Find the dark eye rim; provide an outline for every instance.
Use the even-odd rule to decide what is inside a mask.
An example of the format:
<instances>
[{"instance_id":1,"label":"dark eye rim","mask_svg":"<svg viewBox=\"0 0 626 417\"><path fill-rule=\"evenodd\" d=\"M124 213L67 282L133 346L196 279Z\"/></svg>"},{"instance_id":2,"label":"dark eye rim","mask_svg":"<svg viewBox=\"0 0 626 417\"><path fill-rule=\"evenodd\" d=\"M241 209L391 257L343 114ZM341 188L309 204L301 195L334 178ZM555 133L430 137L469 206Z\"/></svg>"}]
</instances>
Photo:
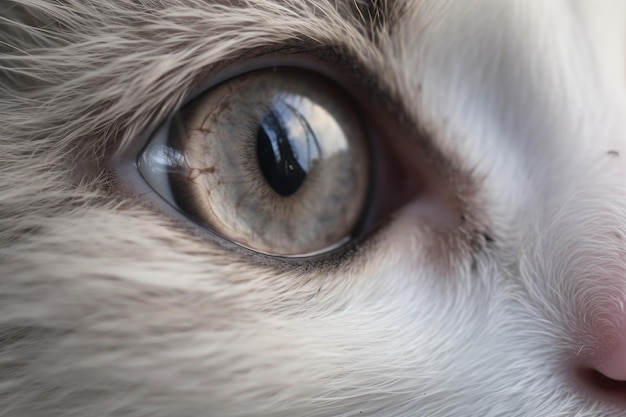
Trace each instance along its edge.
<instances>
[{"instance_id":1,"label":"dark eye rim","mask_svg":"<svg viewBox=\"0 0 626 417\"><path fill-rule=\"evenodd\" d=\"M332 263L354 251L355 246L361 244L363 236L372 232L376 225L372 223L377 210L372 208L376 198L377 159L371 131L375 128L367 121L372 111L358 102L359 95L365 96L364 79L355 78L355 67L347 69L306 54L295 54L283 56L264 56L247 61L242 65L237 64L235 69L228 66L221 70L204 82L197 83L198 87L193 89L167 117L154 128L148 130L126 148L116 159L114 166L117 178L125 189L137 197L148 201L156 210L180 223L195 235L228 250L255 257L261 261L274 260L291 264L309 264L313 262ZM336 86L353 106L366 134L366 145L370 158L369 181L365 205L351 233L347 236L334 244L313 252L294 255L279 255L260 251L235 242L213 230L210 226L184 212L168 202L155 191L142 176L137 167L139 157L150 141L158 134L164 131L178 112L196 98L230 79L257 71L275 69L275 68L305 71L317 74Z\"/></svg>"}]
</instances>

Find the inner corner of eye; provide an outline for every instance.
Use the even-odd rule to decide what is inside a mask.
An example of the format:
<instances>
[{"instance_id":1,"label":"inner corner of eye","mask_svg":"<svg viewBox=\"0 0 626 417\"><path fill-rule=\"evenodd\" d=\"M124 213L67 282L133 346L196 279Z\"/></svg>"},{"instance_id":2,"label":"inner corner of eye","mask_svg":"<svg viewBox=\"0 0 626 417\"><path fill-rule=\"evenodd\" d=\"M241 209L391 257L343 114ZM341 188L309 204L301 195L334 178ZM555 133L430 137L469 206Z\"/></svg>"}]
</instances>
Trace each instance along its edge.
<instances>
[{"instance_id":1,"label":"inner corner of eye","mask_svg":"<svg viewBox=\"0 0 626 417\"><path fill-rule=\"evenodd\" d=\"M137 166L142 177L159 196L180 213L211 233L260 253L279 256L306 256L334 249L353 235L367 210L370 175L370 153L363 122L347 94L337 84L316 73L294 68L280 68L252 72L221 83L200 94L185 105L156 131L138 157Z\"/></svg>"}]
</instances>

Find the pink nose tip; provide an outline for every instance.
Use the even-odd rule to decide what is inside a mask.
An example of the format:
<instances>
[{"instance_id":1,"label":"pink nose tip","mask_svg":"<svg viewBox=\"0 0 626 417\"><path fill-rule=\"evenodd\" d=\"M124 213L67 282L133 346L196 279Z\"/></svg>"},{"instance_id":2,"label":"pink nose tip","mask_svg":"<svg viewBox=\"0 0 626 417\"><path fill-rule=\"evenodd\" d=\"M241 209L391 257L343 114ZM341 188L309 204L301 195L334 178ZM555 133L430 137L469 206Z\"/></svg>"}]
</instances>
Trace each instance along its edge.
<instances>
[{"instance_id":1,"label":"pink nose tip","mask_svg":"<svg viewBox=\"0 0 626 417\"><path fill-rule=\"evenodd\" d=\"M615 326L610 331L602 326L598 326L595 330L600 330L596 336L595 352L590 351L590 355L582 359L579 377L584 386L592 393L601 398L617 404L621 407L626 407L626 332L615 331ZM626 326L621 326L622 330L626 330ZM605 330L603 333L601 329Z\"/></svg>"},{"instance_id":2,"label":"pink nose tip","mask_svg":"<svg viewBox=\"0 0 626 417\"><path fill-rule=\"evenodd\" d=\"M599 373L611 381L621 383L622 387L626 384L626 298L623 290L617 285L610 285L602 286L598 285L594 288L596 297L589 298L590 302L586 304L587 309L584 316L585 317L587 337L579 353L580 364ZM621 283L621 278L617 283Z\"/></svg>"},{"instance_id":3,"label":"pink nose tip","mask_svg":"<svg viewBox=\"0 0 626 417\"><path fill-rule=\"evenodd\" d=\"M596 370L603 374L605 376L616 381L626 381L626 338L623 338L621 342L611 349L604 358L601 359L595 366Z\"/></svg>"}]
</instances>

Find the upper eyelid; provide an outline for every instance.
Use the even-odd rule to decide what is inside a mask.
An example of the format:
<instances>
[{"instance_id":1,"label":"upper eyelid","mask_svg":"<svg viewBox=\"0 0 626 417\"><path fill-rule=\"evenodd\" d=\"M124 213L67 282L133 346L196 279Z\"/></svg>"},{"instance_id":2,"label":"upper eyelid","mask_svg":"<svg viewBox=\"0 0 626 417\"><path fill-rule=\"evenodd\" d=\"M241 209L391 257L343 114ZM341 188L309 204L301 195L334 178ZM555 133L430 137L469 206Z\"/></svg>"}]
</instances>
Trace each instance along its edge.
<instances>
[{"instance_id":1,"label":"upper eyelid","mask_svg":"<svg viewBox=\"0 0 626 417\"><path fill-rule=\"evenodd\" d=\"M340 46L331 46L299 40L294 40L288 44L270 45L252 50L239 51L228 57L207 67L199 72L183 86L172 86L172 91L168 91L158 106L157 115L144 122L142 126L133 126L134 135L128 135L110 151L109 165L120 159L126 159L123 155L140 150L152 133L165 121L180 108L195 97L213 87L234 77L260 69L282 66L290 66L317 71L339 82L344 79L358 80L364 88L376 88L378 81L366 67L354 57L350 55ZM382 91L376 97L382 97L386 94ZM142 116L135 116L135 119L144 120Z\"/></svg>"}]
</instances>

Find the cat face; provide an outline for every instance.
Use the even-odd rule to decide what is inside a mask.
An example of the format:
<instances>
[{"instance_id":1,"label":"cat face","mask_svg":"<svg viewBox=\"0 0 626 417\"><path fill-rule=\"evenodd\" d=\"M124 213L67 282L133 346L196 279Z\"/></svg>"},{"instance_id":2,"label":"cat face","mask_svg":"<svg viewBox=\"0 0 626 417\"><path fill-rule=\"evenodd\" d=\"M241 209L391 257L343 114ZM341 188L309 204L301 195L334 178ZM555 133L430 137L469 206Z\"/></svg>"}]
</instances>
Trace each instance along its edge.
<instances>
[{"instance_id":1,"label":"cat face","mask_svg":"<svg viewBox=\"0 0 626 417\"><path fill-rule=\"evenodd\" d=\"M317 1L106 0L9 0L0 6L0 314L0 416L178 416L539 416L614 417L626 415L626 148L625 7L621 2L469 1ZM262 95L278 89L314 102L345 128L347 143L357 148L341 165L351 167L343 181L318 181L296 207L280 211L284 222L276 222L279 197L251 200L266 172L237 170L192 190L194 215L176 198L185 179L208 178L215 165L184 169L173 190L158 192L158 169L140 174L137 163L172 119L179 120L184 131L197 122L200 154L230 146L252 118L289 113L264 110ZM218 217L217 208L230 194L240 190L255 209L226 207ZM345 233L364 205L370 208L361 234ZM245 214L257 222L248 227L233 227ZM218 237L203 226L217 227L225 219ZM300 182L280 193L300 192ZM220 168L232 159L214 157ZM377 169L362 168L370 158ZM298 229L289 236L284 223Z\"/></svg>"}]
</instances>

